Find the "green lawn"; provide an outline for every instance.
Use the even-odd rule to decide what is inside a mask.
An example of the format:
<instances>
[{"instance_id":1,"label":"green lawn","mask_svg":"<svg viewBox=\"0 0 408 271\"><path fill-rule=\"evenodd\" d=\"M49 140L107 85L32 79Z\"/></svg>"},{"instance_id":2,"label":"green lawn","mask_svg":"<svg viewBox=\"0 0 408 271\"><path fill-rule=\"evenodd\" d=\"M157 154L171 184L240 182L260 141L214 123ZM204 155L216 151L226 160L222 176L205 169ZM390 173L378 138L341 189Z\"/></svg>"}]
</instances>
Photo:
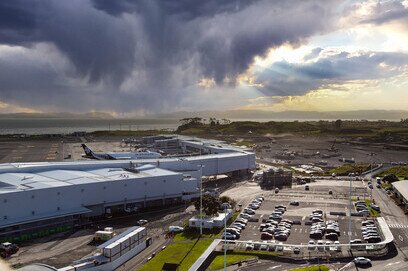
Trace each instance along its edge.
<instances>
[{"instance_id":1,"label":"green lawn","mask_svg":"<svg viewBox=\"0 0 408 271\"><path fill-rule=\"evenodd\" d=\"M370 169L370 164L345 164L343 165L329 171L330 174L334 174L342 176L347 175L350 173L355 172L361 173ZM375 167L375 165L372 166Z\"/></svg>"},{"instance_id":2,"label":"green lawn","mask_svg":"<svg viewBox=\"0 0 408 271\"><path fill-rule=\"evenodd\" d=\"M281 255L281 254L276 252L256 251L248 251L234 250L234 251L227 253L227 266L228 266L232 265L240 261L242 261L255 258L266 258L275 257ZM213 261L209 266L210 270L215 270L222 269L224 265L224 255L217 255Z\"/></svg>"},{"instance_id":3,"label":"green lawn","mask_svg":"<svg viewBox=\"0 0 408 271\"><path fill-rule=\"evenodd\" d=\"M244 140L242 141L238 141L232 144L234 144L238 146L242 146L253 147L255 144L249 141Z\"/></svg>"},{"instance_id":4,"label":"green lawn","mask_svg":"<svg viewBox=\"0 0 408 271\"><path fill-rule=\"evenodd\" d=\"M384 171L375 176L377 177L381 177L381 178L387 175L392 174L396 175L400 180L403 180L408 179L408 166L398 166L391 168Z\"/></svg>"},{"instance_id":5,"label":"green lawn","mask_svg":"<svg viewBox=\"0 0 408 271\"><path fill-rule=\"evenodd\" d=\"M288 270L291 271L329 271L329 268L327 266L323 265L319 265L317 266L312 266L299 268Z\"/></svg>"},{"instance_id":6,"label":"green lawn","mask_svg":"<svg viewBox=\"0 0 408 271\"><path fill-rule=\"evenodd\" d=\"M197 243L196 240L185 240L177 242L174 242L168 246L140 269L140 271L157 271L162 270L163 264L167 262L180 264L178 271L187 271L191 266L199 257L211 243L212 243L213 239L200 239Z\"/></svg>"},{"instance_id":7,"label":"green lawn","mask_svg":"<svg viewBox=\"0 0 408 271\"><path fill-rule=\"evenodd\" d=\"M228 255L227 253L227 266L228 266L232 265L241 261L247 260L252 258L256 258L254 256L246 255L240 255L234 254ZM219 255L215 257L215 258L212 262L209 267L210 270L218 270L223 268L224 266L224 255Z\"/></svg>"},{"instance_id":8,"label":"green lawn","mask_svg":"<svg viewBox=\"0 0 408 271\"><path fill-rule=\"evenodd\" d=\"M200 240L199 238L199 229L190 229L186 227L184 232L175 235L171 244L166 247L166 249L157 254L154 258L145 264L140 270L143 271L157 271L161 270L164 263L175 263L180 264L178 271L188 270L192 265L207 248L221 233L223 229L214 230L212 231L204 230ZM228 222L229 225L237 216L240 212L235 212L232 217Z\"/></svg>"}]
</instances>

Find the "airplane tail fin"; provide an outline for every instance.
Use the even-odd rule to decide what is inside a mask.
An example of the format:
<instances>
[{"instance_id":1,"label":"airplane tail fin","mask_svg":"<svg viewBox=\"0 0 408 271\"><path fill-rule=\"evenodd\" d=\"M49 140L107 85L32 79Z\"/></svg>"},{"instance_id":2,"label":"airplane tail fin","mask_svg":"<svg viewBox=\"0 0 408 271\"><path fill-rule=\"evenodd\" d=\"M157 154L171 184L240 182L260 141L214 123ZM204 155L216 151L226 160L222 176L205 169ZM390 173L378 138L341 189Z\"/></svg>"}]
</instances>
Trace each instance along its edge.
<instances>
[{"instance_id":1,"label":"airplane tail fin","mask_svg":"<svg viewBox=\"0 0 408 271\"><path fill-rule=\"evenodd\" d=\"M93 151L87 146L84 144L81 145L84 150L84 151L86 155L86 156L93 157L94 155L93 156Z\"/></svg>"}]
</instances>

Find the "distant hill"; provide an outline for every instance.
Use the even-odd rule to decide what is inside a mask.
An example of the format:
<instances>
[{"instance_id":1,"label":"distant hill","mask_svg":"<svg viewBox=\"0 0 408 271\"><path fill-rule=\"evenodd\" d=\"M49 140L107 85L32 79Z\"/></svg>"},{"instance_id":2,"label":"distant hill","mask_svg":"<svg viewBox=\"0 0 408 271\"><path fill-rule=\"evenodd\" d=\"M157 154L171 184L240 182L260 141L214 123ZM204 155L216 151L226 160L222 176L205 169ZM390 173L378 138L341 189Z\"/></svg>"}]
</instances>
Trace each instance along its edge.
<instances>
[{"instance_id":1,"label":"distant hill","mask_svg":"<svg viewBox=\"0 0 408 271\"><path fill-rule=\"evenodd\" d=\"M163 114L152 115L148 118L161 118L180 119L186 117L199 116L197 117L208 118L213 117L221 119L221 118L225 118L234 120L239 119L268 120L326 120L340 119L361 120L399 120L403 118L408 118L408 111L402 110L367 110L345 111L330 111L326 112L310 111L285 111L279 112L256 110L231 110L227 111L210 111L188 112L178 112Z\"/></svg>"},{"instance_id":2,"label":"distant hill","mask_svg":"<svg viewBox=\"0 0 408 271\"><path fill-rule=\"evenodd\" d=\"M188 117L198 117L207 118L214 117L218 119L243 120L267 121L269 120L273 121L312 120L333 120L337 119L350 120L391 120L398 121L403 118L408 118L408 110L367 110L345 111L330 111L326 112L310 111L284 111L278 112L258 110L229 110L225 111L203 111L191 112L183 111L158 114L153 114L142 116L129 116L123 115L116 117L108 113L102 112L76 113L18 113L0 114L0 119L13 118L56 118L79 119L88 119L92 118L97 119L158 119L177 120Z\"/></svg>"},{"instance_id":3,"label":"distant hill","mask_svg":"<svg viewBox=\"0 0 408 271\"><path fill-rule=\"evenodd\" d=\"M91 118L100 119L111 119L115 118L111 114L103 112L99 112L77 113L72 113L62 112L60 113L14 113L0 114L0 119L11 118L59 118L80 119L87 119Z\"/></svg>"}]
</instances>

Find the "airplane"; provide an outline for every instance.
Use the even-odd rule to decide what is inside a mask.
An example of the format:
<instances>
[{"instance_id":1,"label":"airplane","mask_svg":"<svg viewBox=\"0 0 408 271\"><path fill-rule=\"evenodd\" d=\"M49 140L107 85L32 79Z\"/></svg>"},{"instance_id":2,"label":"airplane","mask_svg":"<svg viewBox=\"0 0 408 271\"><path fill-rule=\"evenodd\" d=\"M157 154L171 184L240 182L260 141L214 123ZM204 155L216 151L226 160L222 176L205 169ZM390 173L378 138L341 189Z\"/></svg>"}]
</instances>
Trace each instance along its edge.
<instances>
[{"instance_id":1,"label":"airplane","mask_svg":"<svg viewBox=\"0 0 408 271\"><path fill-rule=\"evenodd\" d=\"M85 154L83 157L100 160L120 160L141 159L152 159L161 157L161 154L157 152L148 151L130 152L116 152L100 153L96 153L92 151L89 147L84 144L81 145L85 152Z\"/></svg>"}]
</instances>

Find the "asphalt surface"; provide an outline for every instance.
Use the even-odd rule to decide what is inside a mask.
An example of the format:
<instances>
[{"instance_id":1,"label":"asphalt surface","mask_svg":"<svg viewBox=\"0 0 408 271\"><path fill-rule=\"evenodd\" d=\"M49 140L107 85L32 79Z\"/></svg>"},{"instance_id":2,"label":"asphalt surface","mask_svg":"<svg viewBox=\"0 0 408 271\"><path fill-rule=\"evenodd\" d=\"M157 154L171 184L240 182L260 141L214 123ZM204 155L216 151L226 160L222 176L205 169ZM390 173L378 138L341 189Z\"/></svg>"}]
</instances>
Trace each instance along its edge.
<instances>
[{"instance_id":1,"label":"asphalt surface","mask_svg":"<svg viewBox=\"0 0 408 271\"><path fill-rule=\"evenodd\" d=\"M0 141L0 163L7 163L30 162L44 162L59 161L63 160L63 143L59 141L55 140L46 141L46 140L36 141Z\"/></svg>"}]
</instances>

